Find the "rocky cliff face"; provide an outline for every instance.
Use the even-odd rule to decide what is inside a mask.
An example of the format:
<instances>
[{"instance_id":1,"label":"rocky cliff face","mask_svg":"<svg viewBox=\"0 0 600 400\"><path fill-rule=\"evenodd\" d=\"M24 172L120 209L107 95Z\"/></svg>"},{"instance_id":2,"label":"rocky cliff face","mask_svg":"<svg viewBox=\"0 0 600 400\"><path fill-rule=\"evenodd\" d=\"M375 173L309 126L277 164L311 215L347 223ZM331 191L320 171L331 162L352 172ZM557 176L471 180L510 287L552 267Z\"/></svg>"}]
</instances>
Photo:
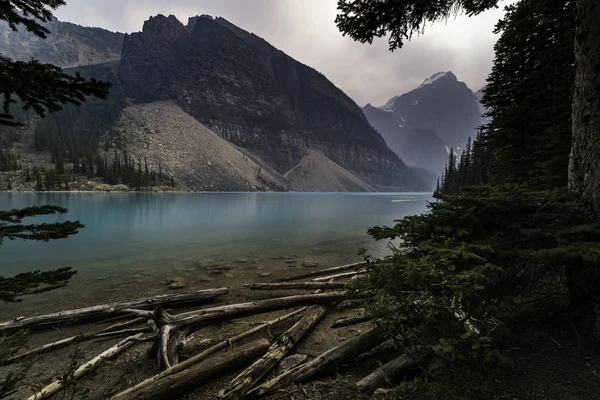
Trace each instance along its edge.
<instances>
[{"instance_id":1,"label":"rocky cliff face","mask_svg":"<svg viewBox=\"0 0 600 400\"><path fill-rule=\"evenodd\" d=\"M120 59L124 34L111 32L103 29L84 27L55 19L45 25L52 33L45 39L41 39L23 29L14 32L5 21L0 22L0 54L15 60L25 61L34 58L43 63L51 63L63 67L70 67L89 64L95 64Z\"/></svg>"},{"instance_id":2,"label":"rocky cliff face","mask_svg":"<svg viewBox=\"0 0 600 400\"><path fill-rule=\"evenodd\" d=\"M377 108L369 104L362 109L369 121L383 136L391 148L399 154L407 163L427 169L437 174L443 172L449 148L461 149L466 144L468 137L475 137L482 120L479 100L473 92L451 72L440 72L428 78L417 88L403 95L394 97L383 106Z\"/></svg>"},{"instance_id":3,"label":"rocky cliff face","mask_svg":"<svg viewBox=\"0 0 600 400\"><path fill-rule=\"evenodd\" d=\"M431 182L425 182L420 173L406 166L387 146L386 142L370 125L358 106L320 73L294 60L255 35L234 26L224 19L205 16L191 18L186 26L172 16L167 17L160 15L147 20L141 32L125 36L120 69L120 79L130 96L141 103L162 100L173 100L184 110L224 138L256 154L282 174L293 168L311 150L316 150L346 169L372 184L400 189L426 190L431 188Z\"/></svg>"}]
</instances>

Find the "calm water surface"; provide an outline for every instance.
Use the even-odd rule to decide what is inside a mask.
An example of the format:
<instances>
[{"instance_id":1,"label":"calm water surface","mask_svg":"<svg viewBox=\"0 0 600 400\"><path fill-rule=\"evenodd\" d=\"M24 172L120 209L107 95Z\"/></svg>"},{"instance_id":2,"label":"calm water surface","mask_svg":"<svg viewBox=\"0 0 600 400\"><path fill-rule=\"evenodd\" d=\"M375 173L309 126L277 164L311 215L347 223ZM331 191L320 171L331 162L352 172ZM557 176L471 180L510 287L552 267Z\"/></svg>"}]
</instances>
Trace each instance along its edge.
<instances>
[{"instance_id":1,"label":"calm water surface","mask_svg":"<svg viewBox=\"0 0 600 400\"><path fill-rule=\"evenodd\" d=\"M65 240L42 242L5 241L0 248L0 274L6 276L29 270L71 266L79 272L68 287L27 298L19 305L0 305L0 316L11 316L16 313L40 313L168 292L167 280L174 277L184 280L188 289L235 285L250 281L270 280L274 277L298 273L304 260L314 261L325 267L358 260L357 249L364 246L377 256L386 253L386 242L375 242L365 233L370 226L388 224L406 215L424 212L431 195L424 193L378 193L374 194L290 193L107 194L87 193L0 193L0 210L47 204L60 205L69 209L69 215L31 219L27 222L44 221L80 220L85 226L80 233ZM216 272L214 266L232 267L229 271ZM273 277L260 277L271 272Z\"/></svg>"}]
</instances>

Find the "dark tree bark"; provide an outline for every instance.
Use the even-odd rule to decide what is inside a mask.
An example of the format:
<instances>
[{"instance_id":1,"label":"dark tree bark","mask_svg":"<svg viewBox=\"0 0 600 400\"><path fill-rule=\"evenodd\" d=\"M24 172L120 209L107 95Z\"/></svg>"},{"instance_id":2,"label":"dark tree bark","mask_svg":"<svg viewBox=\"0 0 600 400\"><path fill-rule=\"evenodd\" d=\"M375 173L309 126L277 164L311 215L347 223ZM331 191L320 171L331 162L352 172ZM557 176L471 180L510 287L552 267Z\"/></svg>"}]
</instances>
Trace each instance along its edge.
<instances>
[{"instance_id":1,"label":"dark tree bark","mask_svg":"<svg viewBox=\"0 0 600 400\"><path fill-rule=\"evenodd\" d=\"M571 190L581 195L589 211L596 216L600 215L600 2L596 0L577 0L577 17L575 47L576 75L573 102L572 117L573 121L572 140L572 145L569 168L569 186ZM600 287L600 268L595 265L581 265L569 268L567 275L573 305L584 303L598 292Z\"/></svg>"},{"instance_id":2,"label":"dark tree bark","mask_svg":"<svg viewBox=\"0 0 600 400\"><path fill-rule=\"evenodd\" d=\"M569 185L572 190L580 194L592 212L600 215L600 21L600 3L596 0L577 0L577 25L575 47L576 75L573 105L573 138L569 170Z\"/></svg>"}]
</instances>

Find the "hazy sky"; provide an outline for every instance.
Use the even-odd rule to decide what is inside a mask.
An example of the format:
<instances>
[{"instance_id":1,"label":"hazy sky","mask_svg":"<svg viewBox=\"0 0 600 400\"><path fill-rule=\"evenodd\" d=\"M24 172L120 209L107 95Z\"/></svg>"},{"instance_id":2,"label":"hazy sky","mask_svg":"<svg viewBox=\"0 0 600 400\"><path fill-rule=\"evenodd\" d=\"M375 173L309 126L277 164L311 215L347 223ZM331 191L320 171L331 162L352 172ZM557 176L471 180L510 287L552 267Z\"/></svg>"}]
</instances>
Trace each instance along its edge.
<instances>
[{"instance_id":1,"label":"hazy sky","mask_svg":"<svg viewBox=\"0 0 600 400\"><path fill-rule=\"evenodd\" d=\"M497 38L492 32L495 24L502 17L504 6L516 0L501 1L499 9L491 10L476 17L459 16L446 22L439 22L426 29L425 35L415 38L402 49L389 53L385 39L378 40L371 45L356 43L350 38L341 35L334 23L337 0L94 0L67 0L67 5L56 11L56 16L61 20L88 26L99 26L113 31L134 32L141 30L143 23L149 16L159 14L172 14L186 24L189 16L204 14L223 17L242 28L260 36L289 55L321 72L357 102L361 106L367 103L380 106L395 95L404 93L416 87L427 77L439 71L452 71L473 90L479 90L485 83L485 78L490 71L493 58L493 46Z\"/></svg>"}]
</instances>

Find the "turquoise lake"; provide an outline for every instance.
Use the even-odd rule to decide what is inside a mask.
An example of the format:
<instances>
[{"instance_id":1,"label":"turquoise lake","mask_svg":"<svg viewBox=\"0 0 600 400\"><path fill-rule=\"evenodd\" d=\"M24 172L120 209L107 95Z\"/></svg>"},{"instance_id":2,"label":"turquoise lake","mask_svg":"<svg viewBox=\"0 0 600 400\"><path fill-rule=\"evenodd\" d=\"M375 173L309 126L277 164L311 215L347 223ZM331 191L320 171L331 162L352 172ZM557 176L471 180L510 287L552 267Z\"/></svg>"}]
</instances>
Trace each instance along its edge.
<instances>
[{"instance_id":1,"label":"turquoise lake","mask_svg":"<svg viewBox=\"0 0 600 400\"><path fill-rule=\"evenodd\" d=\"M59 205L70 209L67 215L30 219L26 222L78 220L86 226L79 233L67 239L48 242L5 241L0 248L0 275L7 276L30 270L71 266L79 272L68 286L51 292L25 298L18 305L0 305L0 314L37 313L90 305L121 299L128 299L168 292L167 279L177 277L185 281L187 290L223 286L233 286L252 281L267 281L275 277L294 274L303 269L302 262L309 260L325 267L358 261L357 250L363 246L376 256L388 253L385 241L376 242L367 235L367 228L376 225L392 225L394 219L426 211L426 203L431 200L431 193L199 193L117 194L81 193L0 193L0 210L47 204ZM228 272L215 272L210 268L225 265Z\"/></svg>"}]
</instances>

